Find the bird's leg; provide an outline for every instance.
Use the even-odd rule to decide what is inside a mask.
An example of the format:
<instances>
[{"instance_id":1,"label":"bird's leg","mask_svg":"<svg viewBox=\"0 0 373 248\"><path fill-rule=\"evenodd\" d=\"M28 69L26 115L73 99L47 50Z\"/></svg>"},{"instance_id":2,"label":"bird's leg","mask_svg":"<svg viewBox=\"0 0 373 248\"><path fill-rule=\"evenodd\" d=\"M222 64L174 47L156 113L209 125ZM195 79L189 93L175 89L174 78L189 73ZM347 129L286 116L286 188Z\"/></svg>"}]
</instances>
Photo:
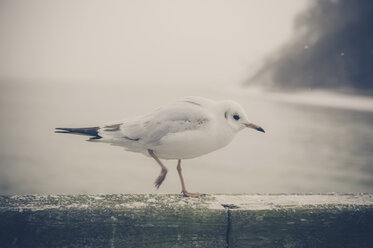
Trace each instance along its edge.
<instances>
[{"instance_id":1,"label":"bird's leg","mask_svg":"<svg viewBox=\"0 0 373 248\"><path fill-rule=\"evenodd\" d=\"M159 176L156 179L154 183L155 187L158 189L164 180L167 174L167 169L158 158L154 153L153 151L149 149L148 151L150 155L154 158L161 167L161 172Z\"/></svg>"},{"instance_id":2,"label":"bird's leg","mask_svg":"<svg viewBox=\"0 0 373 248\"><path fill-rule=\"evenodd\" d=\"M205 194L197 193L191 193L187 192L183 178L182 174L181 161L182 160L178 160L177 170L180 178L182 188L182 192L185 197L199 197L204 195Z\"/></svg>"}]
</instances>

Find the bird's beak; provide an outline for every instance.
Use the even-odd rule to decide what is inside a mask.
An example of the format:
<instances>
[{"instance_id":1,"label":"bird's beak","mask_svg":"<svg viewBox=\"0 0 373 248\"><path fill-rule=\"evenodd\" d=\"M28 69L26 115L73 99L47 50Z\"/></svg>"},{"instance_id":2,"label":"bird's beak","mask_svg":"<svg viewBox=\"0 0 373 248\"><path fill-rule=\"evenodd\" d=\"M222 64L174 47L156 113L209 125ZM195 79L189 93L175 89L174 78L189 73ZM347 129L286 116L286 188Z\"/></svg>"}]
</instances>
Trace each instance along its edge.
<instances>
[{"instance_id":1,"label":"bird's beak","mask_svg":"<svg viewBox=\"0 0 373 248\"><path fill-rule=\"evenodd\" d=\"M256 125L252 123L248 123L248 124L245 123L244 125L249 128L252 128L258 131L265 133L264 129L259 126Z\"/></svg>"}]
</instances>

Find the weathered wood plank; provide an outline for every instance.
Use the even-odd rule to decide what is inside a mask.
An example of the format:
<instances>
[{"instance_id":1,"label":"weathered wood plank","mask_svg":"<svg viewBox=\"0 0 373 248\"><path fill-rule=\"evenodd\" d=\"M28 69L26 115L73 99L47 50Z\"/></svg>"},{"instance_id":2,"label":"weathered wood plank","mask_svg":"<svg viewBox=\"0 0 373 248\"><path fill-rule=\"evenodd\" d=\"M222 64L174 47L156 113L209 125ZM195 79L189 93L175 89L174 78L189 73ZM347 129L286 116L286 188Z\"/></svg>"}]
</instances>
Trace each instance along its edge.
<instances>
[{"instance_id":1,"label":"weathered wood plank","mask_svg":"<svg viewBox=\"0 0 373 248\"><path fill-rule=\"evenodd\" d=\"M373 196L370 194L350 195L346 194L344 195L328 194L330 195L239 195L217 196L217 200L223 204L230 207L230 214L229 247L373 247Z\"/></svg>"},{"instance_id":2,"label":"weathered wood plank","mask_svg":"<svg viewBox=\"0 0 373 248\"><path fill-rule=\"evenodd\" d=\"M0 247L373 247L373 194L354 194L262 195L212 195L200 198L187 198L177 195L58 195L40 196L36 195L16 196L0 196Z\"/></svg>"},{"instance_id":3,"label":"weathered wood plank","mask_svg":"<svg viewBox=\"0 0 373 248\"><path fill-rule=\"evenodd\" d=\"M226 210L213 202L213 197L195 199L172 195L71 195L49 196L31 196L0 196L0 247L226 247L226 231L227 223Z\"/></svg>"}]
</instances>

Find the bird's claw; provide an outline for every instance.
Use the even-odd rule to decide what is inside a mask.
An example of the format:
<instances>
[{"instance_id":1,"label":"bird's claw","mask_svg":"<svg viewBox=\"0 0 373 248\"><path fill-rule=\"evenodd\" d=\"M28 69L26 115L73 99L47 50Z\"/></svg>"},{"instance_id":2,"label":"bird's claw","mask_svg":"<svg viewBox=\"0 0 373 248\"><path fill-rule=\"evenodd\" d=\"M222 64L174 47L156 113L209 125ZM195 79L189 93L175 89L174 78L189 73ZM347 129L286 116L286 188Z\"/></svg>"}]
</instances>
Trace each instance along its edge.
<instances>
[{"instance_id":1,"label":"bird's claw","mask_svg":"<svg viewBox=\"0 0 373 248\"><path fill-rule=\"evenodd\" d=\"M166 176L167 172L166 170L165 172L162 170L161 174L157 177L154 183L154 187L155 185L156 189L160 189L159 188L163 182Z\"/></svg>"},{"instance_id":2,"label":"bird's claw","mask_svg":"<svg viewBox=\"0 0 373 248\"><path fill-rule=\"evenodd\" d=\"M206 196L206 194L200 193L191 193L186 191L182 191L183 196L186 197L192 197L196 198Z\"/></svg>"}]
</instances>

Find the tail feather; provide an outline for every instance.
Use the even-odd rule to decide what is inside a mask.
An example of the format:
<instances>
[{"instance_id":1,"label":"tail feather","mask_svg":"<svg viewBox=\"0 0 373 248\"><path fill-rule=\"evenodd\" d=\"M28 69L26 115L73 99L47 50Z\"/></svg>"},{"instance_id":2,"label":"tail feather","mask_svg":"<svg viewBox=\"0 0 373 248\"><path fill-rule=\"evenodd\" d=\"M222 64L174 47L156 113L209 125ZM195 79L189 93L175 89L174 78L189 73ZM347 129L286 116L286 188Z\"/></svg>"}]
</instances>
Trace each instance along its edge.
<instances>
[{"instance_id":1,"label":"tail feather","mask_svg":"<svg viewBox=\"0 0 373 248\"><path fill-rule=\"evenodd\" d=\"M86 127L84 128L56 128L55 134L56 133L67 133L84 135L93 136L91 139L98 139L102 138L102 137L98 135L98 129L99 131L100 127Z\"/></svg>"}]
</instances>

